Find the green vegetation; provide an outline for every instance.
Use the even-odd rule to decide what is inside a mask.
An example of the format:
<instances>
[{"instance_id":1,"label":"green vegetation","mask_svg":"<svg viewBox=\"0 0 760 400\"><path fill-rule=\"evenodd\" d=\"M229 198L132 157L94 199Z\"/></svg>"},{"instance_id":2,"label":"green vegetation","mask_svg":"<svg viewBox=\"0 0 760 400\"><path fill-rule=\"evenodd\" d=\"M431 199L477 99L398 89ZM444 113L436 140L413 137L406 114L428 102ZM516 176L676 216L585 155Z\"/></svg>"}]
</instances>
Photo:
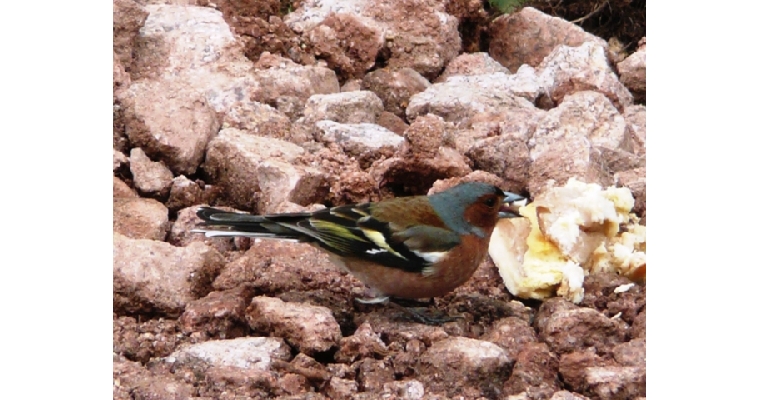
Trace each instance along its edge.
<instances>
[{"instance_id":1,"label":"green vegetation","mask_svg":"<svg viewBox=\"0 0 760 400\"><path fill-rule=\"evenodd\" d=\"M528 1L529 0L488 0L491 6L498 10L501 13L505 14L510 13Z\"/></svg>"}]
</instances>

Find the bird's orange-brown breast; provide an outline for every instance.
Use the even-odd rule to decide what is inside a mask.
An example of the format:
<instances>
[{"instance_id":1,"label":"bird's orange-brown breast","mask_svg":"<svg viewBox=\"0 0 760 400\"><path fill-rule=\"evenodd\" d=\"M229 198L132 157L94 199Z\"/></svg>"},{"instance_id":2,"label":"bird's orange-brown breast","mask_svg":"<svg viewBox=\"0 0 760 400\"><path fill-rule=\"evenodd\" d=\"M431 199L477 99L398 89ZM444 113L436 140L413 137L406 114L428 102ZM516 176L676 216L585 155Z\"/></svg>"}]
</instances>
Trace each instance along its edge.
<instances>
[{"instance_id":1,"label":"bird's orange-brown breast","mask_svg":"<svg viewBox=\"0 0 760 400\"><path fill-rule=\"evenodd\" d=\"M362 282L386 295L408 299L437 297L442 296L452 291L466 282L472 275L487 254L490 235L494 228L489 228L485 240L475 235L461 235L462 244L451 250L431 274L426 275L416 272L409 272L396 268L388 268L356 259L346 260L345 264L348 270Z\"/></svg>"}]
</instances>

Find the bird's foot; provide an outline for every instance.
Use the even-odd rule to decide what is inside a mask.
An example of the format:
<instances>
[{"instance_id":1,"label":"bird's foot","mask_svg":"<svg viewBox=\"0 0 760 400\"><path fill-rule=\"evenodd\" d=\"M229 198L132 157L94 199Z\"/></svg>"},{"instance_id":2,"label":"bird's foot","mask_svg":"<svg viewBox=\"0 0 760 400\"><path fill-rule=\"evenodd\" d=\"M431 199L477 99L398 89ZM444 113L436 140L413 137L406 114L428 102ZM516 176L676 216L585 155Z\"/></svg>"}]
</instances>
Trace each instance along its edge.
<instances>
[{"instance_id":1,"label":"bird's foot","mask_svg":"<svg viewBox=\"0 0 760 400\"><path fill-rule=\"evenodd\" d=\"M386 296L376 296L378 297L360 298L355 298L355 301L361 304L384 304L388 302L390 297Z\"/></svg>"},{"instance_id":2,"label":"bird's foot","mask_svg":"<svg viewBox=\"0 0 760 400\"><path fill-rule=\"evenodd\" d=\"M431 310L427 307L410 307L399 304L395 298L393 301L389 301L388 304L404 312L417 322L427 325L440 325L444 323L458 320L464 318L461 316L449 316L444 314L432 315L428 312L428 313L423 312L423 310ZM408 300L403 300L404 304L408 302ZM429 304L433 303L432 298Z\"/></svg>"}]
</instances>

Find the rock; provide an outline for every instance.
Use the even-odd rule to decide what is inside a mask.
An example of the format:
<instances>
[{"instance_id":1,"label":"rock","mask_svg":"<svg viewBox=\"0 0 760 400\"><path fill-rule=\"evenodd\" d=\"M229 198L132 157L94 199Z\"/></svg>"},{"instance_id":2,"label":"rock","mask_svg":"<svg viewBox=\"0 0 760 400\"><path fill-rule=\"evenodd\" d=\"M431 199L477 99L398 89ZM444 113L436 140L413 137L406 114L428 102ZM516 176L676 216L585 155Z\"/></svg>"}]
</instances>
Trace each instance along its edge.
<instances>
[{"instance_id":1,"label":"rock","mask_svg":"<svg viewBox=\"0 0 760 400\"><path fill-rule=\"evenodd\" d=\"M345 153L358 159L361 165L367 167L372 163L382 157L390 157L399 149L404 142L403 138L392 132L378 125L368 123L354 124L345 124L324 120L316 123L318 139L327 143L335 143L342 148Z\"/></svg>"},{"instance_id":2,"label":"rock","mask_svg":"<svg viewBox=\"0 0 760 400\"><path fill-rule=\"evenodd\" d=\"M626 87L619 81L617 76L611 68L605 54L605 46L595 42L587 42L577 47L573 47L562 45L557 47L542 61L537 70L538 78L548 98L556 104L563 102L566 97L577 92L591 90L604 94L621 113L628 106L633 104L633 97Z\"/></svg>"},{"instance_id":3,"label":"rock","mask_svg":"<svg viewBox=\"0 0 760 400\"><path fill-rule=\"evenodd\" d=\"M271 369L271 364L276 361L287 361L291 358L289 346L284 343L282 339L270 337L243 337L234 339L220 340L213 340L185 346L171 354L166 361L178 366L202 364L207 367L232 367L248 369L267 370Z\"/></svg>"},{"instance_id":4,"label":"rock","mask_svg":"<svg viewBox=\"0 0 760 400\"><path fill-rule=\"evenodd\" d=\"M135 190L131 188L122 180L114 175L113 180L113 197L114 199L122 197L129 198L135 198L139 197Z\"/></svg>"},{"instance_id":5,"label":"rock","mask_svg":"<svg viewBox=\"0 0 760 400\"><path fill-rule=\"evenodd\" d=\"M314 168L294 165L296 158L305 152L301 147L281 140L248 135L234 128L223 129L209 144L204 169L215 183L224 188L225 193L236 208L247 210L253 210L258 213L272 213L278 205L286 201L305 206L321 200L327 192L324 173Z\"/></svg>"},{"instance_id":6,"label":"rock","mask_svg":"<svg viewBox=\"0 0 760 400\"><path fill-rule=\"evenodd\" d=\"M345 13L333 13L326 16L319 25L304 34L314 48L314 52L326 60L330 69L342 72L341 77L347 79L360 77L374 65L379 52L383 45L383 34L377 27L358 15ZM311 4L305 4L303 8L308 8ZM293 13L286 16L286 22Z\"/></svg>"},{"instance_id":7,"label":"rock","mask_svg":"<svg viewBox=\"0 0 760 400\"><path fill-rule=\"evenodd\" d=\"M639 47L636 51L621 62L617 64L621 82L630 90L633 95L634 99L637 103L646 103L646 38L642 38L643 44L640 42Z\"/></svg>"},{"instance_id":8,"label":"rock","mask_svg":"<svg viewBox=\"0 0 760 400\"><path fill-rule=\"evenodd\" d=\"M124 114L126 133L133 145L142 148L151 159L163 161L175 174L194 174L203 159L205 149L208 142L219 130L220 125L215 112L208 104L202 94L179 78L157 81L135 81L125 92L121 100L124 107Z\"/></svg>"},{"instance_id":9,"label":"rock","mask_svg":"<svg viewBox=\"0 0 760 400\"><path fill-rule=\"evenodd\" d=\"M388 361L384 360L377 360L370 358L363 358L352 365L357 371L357 375L356 379L363 391L368 394L374 394L382 392L385 385L394 381L394 372Z\"/></svg>"},{"instance_id":10,"label":"rock","mask_svg":"<svg viewBox=\"0 0 760 400\"><path fill-rule=\"evenodd\" d=\"M475 169L490 172L504 180L504 185L499 185L505 190L517 193L524 190L528 187L530 166L531 162L528 146L525 140L510 138L507 134L495 137L482 139L476 142L465 155L473 161Z\"/></svg>"},{"instance_id":11,"label":"rock","mask_svg":"<svg viewBox=\"0 0 760 400\"><path fill-rule=\"evenodd\" d=\"M330 399L337 400L347 400L354 399L358 391L358 385L356 381L348 379L333 377L328 383L327 387L325 389L325 393Z\"/></svg>"},{"instance_id":12,"label":"rock","mask_svg":"<svg viewBox=\"0 0 760 400\"><path fill-rule=\"evenodd\" d=\"M400 136L403 136L404 132L408 128L408 124L400 117L394 114L389 112L383 111L378 117L377 124L395 133Z\"/></svg>"},{"instance_id":13,"label":"rock","mask_svg":"<svg viewBox=\"0 0 760 400\"><path fill-rule=\"evenodd\" d=\"M168 400L180 398L191 398L195 392L193 385L179 381L169 374L156 374L147 370L138 363L130 361L122 357L119 357L113 361L114 398L137 399L147 399Z\"/></svg>"},{"instance_id":14,"label":"rock","mask_svg":"<svg viewBox=\"0 0 760 400\"><path fill-rule=\"evenodd\" d=\"M493 21L490 28L491 37L489 53L492 57L511 71L515 71L525 63L536 68L558 45L563 45L576 47L586 42L593 42L606 48L607 44L603 40L585 31L576 25L563 19L547 15L531 7L525 7L517 12L500 16Z\"/></svg>"},{"instance_id":15,"label":"rock","mask_svg":"<svg viewBox=\"0 0 760 400\"><path fill-rule=\"evenodd\" d=\"M503 382L509 376L510 366L513 362L508 356L506 351L490 342L461 337L452 337L435 342L419 359L418 378L431 392L444 392L448 397L461 396L472 398L480 396L493 397L501 388Z\"/></svg>"},{"instance_id":16,"label":"rock","mask_svg":"<svg viewBox=\"0 0 760 400\"><path fill-rule=\"evenodd\" d=\"M491 330L484 335L482 339L496 344L506 351L510 360L516 360L520 352L530 344L538 341L536 334L532 327L524 320L514 317L507 317L496 322Z\"/></svg>"},{"instance_id":17,"label":"rock","mask_svg":"<svg viewBox=\"0 0 760 400\"><path fill-rule=\"evenodd\" d=\"M220 254L204 244L194 243L184 248L176 248L167 243L144 239L131 239L114 231L113 262L114 311L118 313L156 312L175 317L180 314L188 302L204 296L211 291L211 283L221 268L223 261Z\"/></svg>"},{"instance_id":18,"label":"rock","mask_svg":"<svg viewBox=\"0 0 760 400\"><path fill-rule=\"evenodd\" d=\"M120 151L113 149L113 170L114 174L120 174L122 175L129 171L129 159Z\"/></svg>"},{"instance_id":19,"label":"rock","mask_svg":"<svg viewBox=\"0 0 760 400\"><path fill-rule=\"evenodd\" d=\"M269 105L253 101L247 101L246 100L233 102L228 109L221 109L226 111L222 123L224 128L236 128L247 132L248 133L260 136L281 139L289 139L291 136L291 122L288 116L284 113Z\"/></svg>"},{"instance_id":20,"label":"rock","mask_svg":"<svg viewBox=\"0 0 760 400\"><path fill-rule=\"evenodd\" d=\"M199 75L209 75L216 66L235 61L244 61L243 54L235 46L235 39L229 26L224 20L222 13L211 8L182 5L147 5L146 8L150 13L140 31L135 50L135 66L132 76L134 80L145 79L158 80L173 76L177 77L188 73L195 74L195 82L191 81L187 84L198 84Z\"/></svg>"},{"instance_id":21,"label":"rock","mask_svg":"<svg viewBox=\"0 0 760 400\"><path fill-rule=\"evenodd\" d=\"M626 148L625 134L626 130L625 120L606 97L599 93L585 91L568 96L562 104L546 113L538 120L536 128L528 141L528 146L533 163L529 167L530 191L534 196L553 185L562 185L572 176L588 183L598 183L604 187L612 184L612 174L620 169L636 168L643 159L631 153L632 148ZM628 165L614 163L621 156L628 156L632 159Z\"/></svg>"},{"instance_id":22,"label":"rock","mask_svg":"<svg viewBox=\"0 0 760 400\"><path fill-rule=\"evenodd\" d=\"M114 196L113 203L113 231L134 239L146 239L162 241L165 239L169 226L169 220L168 209L161 203L155 200L135 197L118 197Z\"/></svg>"},{"instance_id":23,"label":"rock","mask_svg":"<svg viewBox=\"0 0 760 400\"><path fill-rule=\"evenodd\" d=\"M560 376L567 388L575 392L583 393L585 389L586 370L590 367L600 367L614 365L612 361L603 359L599 356L591 349L587 349L582 351L576 351L561 355L559 362L559 368Z\"/></svg>"},{"instance_id":24,"label":"rock","mask_svg":"<svg viewBox=\"0 0 760 400\"><path fill-rule=\"evenodd\" d=\"M646 368L611 366L609 367L587 367L585 377L586 392L591 397L604 400L621 399L629 399L646 395Z\"/></svg>"},{"instance_id":25,"label":"rock","mask_svg":"<svg viewBox=\"0 0 760 400\"><path fill-rule=\"evenodd\" d=\"M383 68L367 73L364 77L361 84L363 89L368 90L374 93L381 99L386 111L390 112L402 118L405 117L406 107L408 106L410 98L414 95L425 90L430 86L430 82L412 68L405 67L396 70L392 70L388 68Z\"/></svg>"},{"instance_id":26,"label":"rock","mask_svg":"<svg viewBox=\"0 0 760 400\"><path fill-rule=\"evenodd\" d=\"M613 355L615 360L621 365L639 367L645 369L646 367L646 338L636 338L628 342L616 345L613 349Z\"/></svg>"},{"instance_id":27,"label":"rock","mask_svg":"<svg viewBox=\"0 0 760 400\"><path fill-rule=\"evenodd\" d=\"M256 83L255 87L251 88L251 100L271 105L294 121L303 115L305 103L312 95L336 93L340 92L340 87L335 72L322 66L302 66L288 59L264 52L256 64L256 69L252 72Z\"/></svg>"},{"instance_id":28,"label":"rock","mask_svg":"<svg viewBox=\"0 0 760 400\"><path fill-rule=\"evenodd\" d=\"M578 394L563 390L564 391L561 391L555 392L549 400L588 400L590 399L586 397Z\"/></svg>"},{"instance_id":29,"label":"rock","mask_svg":"<svg viewBox=\"0 0 760 400\"><path fill-rule=\"evenodd\" d=\"M632 284L631 280L627 278L611 272L601 272L589 275L584 281L584 290L585 294L581 305L594 308L601 312L608 317L615 317L616 315L628 324L632 324L636 316L646 303L646 296L645 287L638 284ZM620 287L627 287L626 291L620 291Z\"/></svg>"},{"instance_id":30,"label":"rock","mask_svg":"<svg viewBox=\"0 0 760 400\"><path fill-rule=\"evenodd\" d=\"M255 293L251 286L242 285L234 289L210 293L205 297L189 302L179 320L183 332L187 334L195 332L201 332L205 338L229 339L243 336L249 331L245 318L245 309Z\"/></svg>"},{"instance_id":31,"label":"rock","mask_svg":"<svg viewBox=\"0 0 760 400\"><path fill-rule=\"evenodd\" d=\"M506 108L534 108L533 103L538 96L540 88L535 71L530 67L525 66L512 75L501 73L484 74L468 76L452 76L444 82L434 84L425 90L412 96L405 113L410 121L429 113L435 114L450 122L461 122L483 112L497 112Z\"/></svg>"},{"instance_id":32,"label":"rock","mask_svg":"<svg viewBox=\"0 0 760 400\"><path fill-rule=\"evenodd\" d=\"M335 356L335 361L343 363L351 363L359 359L378 356L381 357L388 355L388 349L384 342L380 339L379 335L372 330L372 326L367 322L363 322L353 335L341 339L339 349Z\"/></svg>"},{"instance_id":33,"label":"rock","mask_svg":"<svg viewBox=\"0 0 760 400\"><path fill-rule=\"evenodd\" d=\"M387 396L392 398L396 398L400 400L420 400L424 398L425 391L424 386L421 382L415 379L410 380L394 381L385 384L382 392L384 397Z\"/></svg>"},{"instance_id":34,"label":"rock","mask_svg":"<svg viewBox=\"0 0 760 400\"><path fill-rule=\"evenodd\" d=\"M385 59L390 68L410 67L429 79L437 75L444 66L460 52L461 41L457 28L458 20L445 12L445 4L429 0L378 1L356 0L338 3L310 0L302 3L301 7L285 16L284 21L294 31L304 34L320 56L328 61L331 68L343 71L345 78L361 76L374 65L377 58Z\"/></svg>"},{"instance_id":35,"label":"rock","mask_svg":"<svg viewBox=\"0 0 760 400\"><path fill-rule=\"evenodd\" d=\"M299 303L287 303L277 298L263 297L254 297L246 311L246 319L253 330L259 332L265 332L284 339L298 350L308 355L312 355L327 351L331 348L336 346L341 338L340 327L328 308Z\"/></svg>"},{"instance_id":36,"label":"rock","mask_svg":"<svg viewBox=\"0 0 760 400\"><path fill-rule=\"evenodd\" d=\"M504 392L508 394L526 392L530 394L531 398L549 398L549 396L560 389L560 382L557 377L558 373L558 359L556 355L550 351L548 346L543 343L527 343L517 357L509 379L504 384Z\"/></svg>"},{"instance_id":37,"label":"rock","mask_svg":"<svg viewBox=\"0 0 760 400\"><path fill-rule=\"evenodd\" d=\"M552 315L558 312L566 310L573 310L578 309L578 306L561 297L552 297L543 302L540 306L534 318L534 326L539 332L545 329Z\"/></svg>"},{"instance_id":38,"label":"rock","mask_svg":"<svg viewBox=\"0 0 760 400\"><path fill-rule=\"evenodd\" d=\"M177 212L181 209L189 207L195 204L204 203L204 191L198 184L198 183L189 179L183 175L172 178L171 187L169 193L168 199L166 203L167 208L173 212Z\"/></svg>"},{"instance_id":39,"label":"rock","mask_svg":"<svg viewBox=\"0 0 760 400\"><path fill-rule=\"evenodd\" d=\"M625 138L628 143L626 145L630 147L633 153L639 156L646 157L646 107L641 105L634 105L632 106L626 107L623 115L626 122L626 134Z\"/></svg>"},{"instance_id":40,"label":"rock","mask_svg":"<svg viewBox=\"0 0 760 400\"><path fill-rule=\"evenodd\" d=\"M631 331L631 336L635 338L646 338L646 309L644 308L639 313L634 320Z\"/></svg>"},{"instance_id":41,"label":"rock","mask_svg":"<svg viewBox=\"0 0 760 400\"><path fill-rule=\"evenodd\" d=\"M449 63L444 71L435 81L437 83L446 81L449 77L458 76L469 76L486 74L501 73L510 74L509 70L491 57L487 52L479 52L477 53L464 53L459 55Z\"/></svg>"},{"instance_id":42,"label":"rock","mask_svg":"<svg viewBox=\"0 0 760 400\"><path fill-rule=\"evenodd\" d=\"M250 249L241 257L226 265L214 283L214 290L225 290L234 288L244 283L250 283L261 293L273 296L283 292L316 290L328 287L333 287L345 279L324 252L304 243L296 243L268 240L259 240L253 242Z\"/></svg>"},{"instance_id":43,"label":"rock","mask_svg":"<svg viewBox=\"0 0 760 400\"><path fill-rule=\"evenodd\" d=\"M588 347L594 348L598 351L604 351L610 346L624 341L627 333L627 325L618 319L608 318L598 311L587 308L580 308L570 310L558 311L549 317L544 328L539 330L539 339L548 344L555 353L564 353Z\"/></svg>"},{"instance_id":44,"label":"rock","mask_svg":"<svg viewBox=\"0 0 760 400\"><path fill-rule=\"evenodd\" d=\"M230 251L239 250L236 246L234 238L206 238L204 234L191 232L191 230L195 229L202 221L196 214L200 206L193 206L179 210L177 213L177 218L172 226L167 238L167 242L178 247L185 247L196 242L205 244L222 253ZM232 209L227 210L232 211Z\"/></svg>"},{"instance_id":45,"label":"rock","mask_svg":"<svg viewBox=\"0 0 760 400\"><path fill-rule=\"evenodd\" d=\"M254 368L244 368L232 366L211 366L203 371L203 380L198 392L205 399L259 399L272 398L278 394L282 394L281 385L285 383L285 377L278 377L275 372ZM197 367L179 369L186 371L185 374L202 369Z\"/></svg>"},{"instance_id":46,"label":"rock","mask_svg":"<svg viewBox=\"0 0 760 400\"><path fill-rule=\"evenodd\" d=\"M529 175L528 190L534 197L552 187L561 186L572 177L587 183L596 183L604 187L610 186L614 181L606 169L600 150L592 147L587 139L582 137L571 137L556 140L546 152L540 153L529 166Z\"/></svg>"},{"instance_id":47,"label":"rock","mask_svg":"<svg viewBox=\"0 0 760 400\"><path fill-rule=\"evenodd\" d=\"M348 124L375 123L379 114L383 111L383 103L377 95L369 91L354 91L350 92L345 92L311 96L307 102L304 112L304 117L309 121L315 122L325 120Z\"/></svg>"},{"instance_id":48,"label":"rock","mask_svg":"<svg viewBox=\"0 0 760 400\"><path fill-rule=\"evenodd\" d=\"M165 357L172 353L184 338L175 320L162 318L152 319L139 323L132 317L119 317L113 319L113 352L146 364L153 357Z\"/></svg>"},{"instance_id":49,"label":"rock","mask_svg":"<svg viewBox=\"0 0 760 400\"><path fill-rule=\"evenodd\" d=\"M359 79L353 79L349 80L341 86L341 92L345 92L358 91L362 90L361 84L361 80Z\"/></svg>"},{"instance_id":50,"label":"rock","mask_svg":"<svg viewBox=\"0 0 760 400\"><path fill-rule=\"evenodd\" d=\"M139 32L145 21L148 16L148 12L138 3L132 0L115 0L113 3L113 53L118 62L122 64L125 69L129 68L133 61L132 55Z\"/></svg>"},{"instance_id":51,"label":"rock","mask_svg":"<svg viewBox=\"0 0 760 400\"><path fill-rule=\"evenodd\" d=\"M170 170L160 162L154 162L138 147L134 147L130 153L130 170L133 177L135 186L140 193L150 196L154 196L159 199L164 199L168 196L170 188L172 184L173 176Z\"/></svg>"},{"instance_id":52,"label":"rock","mask_svg":"<svg viewBox=\"0 0 760 400\"><path fill-rule=\"evenodd\" d=\"M465 158L451 147L443 146L444 130L447 125L441 118L434 115L427 115L416 120L406 132L407 143L391 158L373 164L369 171L375 181L380 183L381 189L386 187L391 188L395 193L424 194L434 182L439 179L464 176L472 171Z\"/></svg>"}]
</instances>

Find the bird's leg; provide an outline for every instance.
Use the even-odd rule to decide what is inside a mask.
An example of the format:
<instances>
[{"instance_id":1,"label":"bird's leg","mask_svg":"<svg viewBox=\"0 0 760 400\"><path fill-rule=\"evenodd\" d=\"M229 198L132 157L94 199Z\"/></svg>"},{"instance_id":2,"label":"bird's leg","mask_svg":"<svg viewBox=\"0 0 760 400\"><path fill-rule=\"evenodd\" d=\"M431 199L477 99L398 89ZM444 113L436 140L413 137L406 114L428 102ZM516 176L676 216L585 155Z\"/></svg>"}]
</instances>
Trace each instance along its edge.
<instances>
[{"instance_id":1,"label":"bird's leg","mask_svg":"<svg viewBox=\"0 0 760 400\"><path fill-rule=\"evenodd\" d=\"M421 302L405 299L394 299L389 300L388 304L406 313L417 322L428 325L438 325L449 322L464 318L460 316L451 316L445 315L433 316L418 309L429 309L430 305L434 305L434 300L432 297L425 307L412 307L403 305L399 303L409 304L410 303L416 303L421 304Z\"/></svg>"},{"instance_id":2,"label":"bird's leg","mask_svg":"<svg viewBox=\"0 0 760 400\"><path fill-rule=\"evenodd\" d=\"M360 298L355 298L355 301L362 304L384 304L388 302L390 297L386 296L376 296L378 297Z\"/></svg>"}]
</instances>

